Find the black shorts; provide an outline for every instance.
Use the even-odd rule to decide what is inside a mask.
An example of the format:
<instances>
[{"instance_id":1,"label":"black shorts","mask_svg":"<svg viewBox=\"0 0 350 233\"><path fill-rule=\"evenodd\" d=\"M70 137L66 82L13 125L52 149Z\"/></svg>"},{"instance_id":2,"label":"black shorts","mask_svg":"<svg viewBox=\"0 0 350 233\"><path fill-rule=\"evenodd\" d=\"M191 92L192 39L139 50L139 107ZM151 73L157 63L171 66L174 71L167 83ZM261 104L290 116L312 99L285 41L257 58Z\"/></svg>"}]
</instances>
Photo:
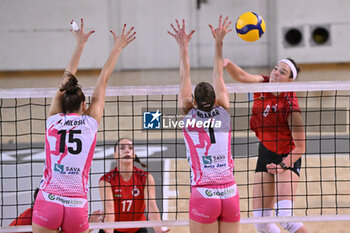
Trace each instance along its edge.
<instances>
[{"instance_id":1,"label":"black shorts","mask_svg":"<svg viewBox=\"0 0 350 233\"><path fill-rule=\"evenodd\" d=\"M259 146L258 155L258 159L256 167L255 172L268 172L266 168L266 165L271 163L278 164L282 162L282 159L288 156L288 154L283 154L281 155L273 152L264 147L260 141ZM288 168L294 172L299 176L300 176L301 161L301 157L294 163L293 167Z\"/></svg>"},{"instance_id":2,"label":"black shorts","mask_svg":"<svg viewBox=\"0 0 350 233\"><path fill-rule=\"evenodd\" d=\"M145 228L140 228L139 230L134 233L147 233L147 229ZM114 230L114 233L123 233L116 230ZM99 233L103 233L105 232L101 229L100 231L99 229Z\"/></svg>"}]
</instances>

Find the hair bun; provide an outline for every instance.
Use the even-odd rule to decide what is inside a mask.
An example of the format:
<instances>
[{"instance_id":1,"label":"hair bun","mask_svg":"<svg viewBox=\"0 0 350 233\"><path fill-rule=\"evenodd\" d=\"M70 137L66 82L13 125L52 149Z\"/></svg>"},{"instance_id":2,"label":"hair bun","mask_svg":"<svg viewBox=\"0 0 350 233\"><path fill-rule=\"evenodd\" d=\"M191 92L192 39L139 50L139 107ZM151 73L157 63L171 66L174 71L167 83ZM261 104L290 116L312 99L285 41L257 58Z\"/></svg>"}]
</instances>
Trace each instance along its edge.
<instances>
[{"instance_id":1,"label":"hair bun","mask_svg":"<svg viewBox=\"0 0 350 233\"><path fill-rule=\"evenodd\" d=\"M77 86L66 86L65 91L67 95L76 95L78 91L80 88Z\"/></svg>"},{"instance_id":2,"label":"hair bun","mask_svg":"<svg viewBox=\"0 0 350 233\"><path fill-rule=\"evenodd\" d=\"M66 94L76 94L77 90L80 86L78 85L78 81L76 77L71 73L67 71L66 70L65 75L67 78L68 76L68 80L60 89L60 91L64 91L69 92Z\"/></svg>"}]
</instances>

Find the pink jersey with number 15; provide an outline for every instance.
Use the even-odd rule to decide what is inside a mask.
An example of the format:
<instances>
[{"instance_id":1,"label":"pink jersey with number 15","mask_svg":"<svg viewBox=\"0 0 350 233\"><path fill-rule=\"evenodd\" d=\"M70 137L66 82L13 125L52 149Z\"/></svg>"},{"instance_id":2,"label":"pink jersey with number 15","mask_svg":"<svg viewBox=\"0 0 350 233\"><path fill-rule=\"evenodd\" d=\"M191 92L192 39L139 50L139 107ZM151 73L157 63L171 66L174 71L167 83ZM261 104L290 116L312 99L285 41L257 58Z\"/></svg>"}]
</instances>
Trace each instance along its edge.
<instances>
[{"instance_id":1,"label":"pink jersey with number 15","mask_svg":"<svg viewBox=\"0 0 350 233\"><path fill-rule=\"evenodd\" d=\"M70 197L86 197L88 189L88 175L91 165L96 144L96 138L98 126L98 122L93 118L87 115L69 114L64 114L60 113L52 116L47 119L46 124L47 129L45 143L46 158L44 175L40 188L49 193L59 195Z\"/></svg>"}]
</instances>

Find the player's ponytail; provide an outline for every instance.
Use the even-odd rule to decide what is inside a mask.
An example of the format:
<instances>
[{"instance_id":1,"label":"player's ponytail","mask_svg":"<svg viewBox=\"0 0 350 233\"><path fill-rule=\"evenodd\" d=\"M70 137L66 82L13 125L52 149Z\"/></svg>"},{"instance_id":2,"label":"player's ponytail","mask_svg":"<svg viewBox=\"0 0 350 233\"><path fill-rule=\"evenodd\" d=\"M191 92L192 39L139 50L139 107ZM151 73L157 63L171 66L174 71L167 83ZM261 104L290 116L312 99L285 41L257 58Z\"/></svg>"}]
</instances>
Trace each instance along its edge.
<instances>
[{"instance_id":1,"label":"player's ponytail","mask_svg":"<svg viewBox=\"0 0 350 233\"><path fill-rule=\"evenodd\" d=\"M62 104L63 112L65 113L69 113L78 112L80 108L81 104L81 103L85 101L85 96L75 76L71 73L67 71L66 71L64 75L68 77L68 81L62 86L61 85L60 91L64 92L62 100Z\"/></svg>"},{"instance_id":2,"label":"player's ponytail","mask_svg":"<svg viewBox=\"0 0 350 233\"><path fill-rule=\"evenodd\" d=\"M135 156L134 161L138 163L144 168L148 167L147 166L146 164L142 163L137 155L135 153Z\"/></svg>"},{"instance_id":3,"label":"player's ponytail","mask_svg":"<svg viewBox=\"0 0 350 233\"><path fill-rule=\"evenodd\" d=\"M200 82L196 87L194 92L195 94L195 99L197 104L197 108L200 110L208 112L212 110L215 102L215 93L214 89L212 85L206 82Z\"/></svg>"}]
</instances>

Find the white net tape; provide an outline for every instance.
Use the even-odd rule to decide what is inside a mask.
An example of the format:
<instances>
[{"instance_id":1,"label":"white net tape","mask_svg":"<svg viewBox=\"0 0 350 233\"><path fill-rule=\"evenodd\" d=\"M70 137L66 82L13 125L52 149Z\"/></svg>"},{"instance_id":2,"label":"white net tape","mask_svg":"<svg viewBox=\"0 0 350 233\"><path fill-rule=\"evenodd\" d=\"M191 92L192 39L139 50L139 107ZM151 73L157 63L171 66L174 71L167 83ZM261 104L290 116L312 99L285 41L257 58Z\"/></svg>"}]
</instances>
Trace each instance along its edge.
<instances>
[{"instance_id":1,"label":"white net tape","mask_svg":"<svg viewBox=\"0 0 350 233\"><path fill-rule=\"evenodd\" d=\"M303 91L323 91L350 90L350 81L323 81L319 82L303 82L281 83L253 83L255 84L231 83L226 85L229 93L266 92L276 92L277 89L279 92L292 91L298 92ZM178 85L165 85L163 86L137 86L107 87L106 92L106 96L128 96L151 95L174 95L178 93L179 87ZM21 88L19 89L0 89L0 99L25 98L34 98L53 97L58 88ZM91 96L93 89L92 87L88 88L83 88L86 95Z\"/></svg>"}]
</instances>

